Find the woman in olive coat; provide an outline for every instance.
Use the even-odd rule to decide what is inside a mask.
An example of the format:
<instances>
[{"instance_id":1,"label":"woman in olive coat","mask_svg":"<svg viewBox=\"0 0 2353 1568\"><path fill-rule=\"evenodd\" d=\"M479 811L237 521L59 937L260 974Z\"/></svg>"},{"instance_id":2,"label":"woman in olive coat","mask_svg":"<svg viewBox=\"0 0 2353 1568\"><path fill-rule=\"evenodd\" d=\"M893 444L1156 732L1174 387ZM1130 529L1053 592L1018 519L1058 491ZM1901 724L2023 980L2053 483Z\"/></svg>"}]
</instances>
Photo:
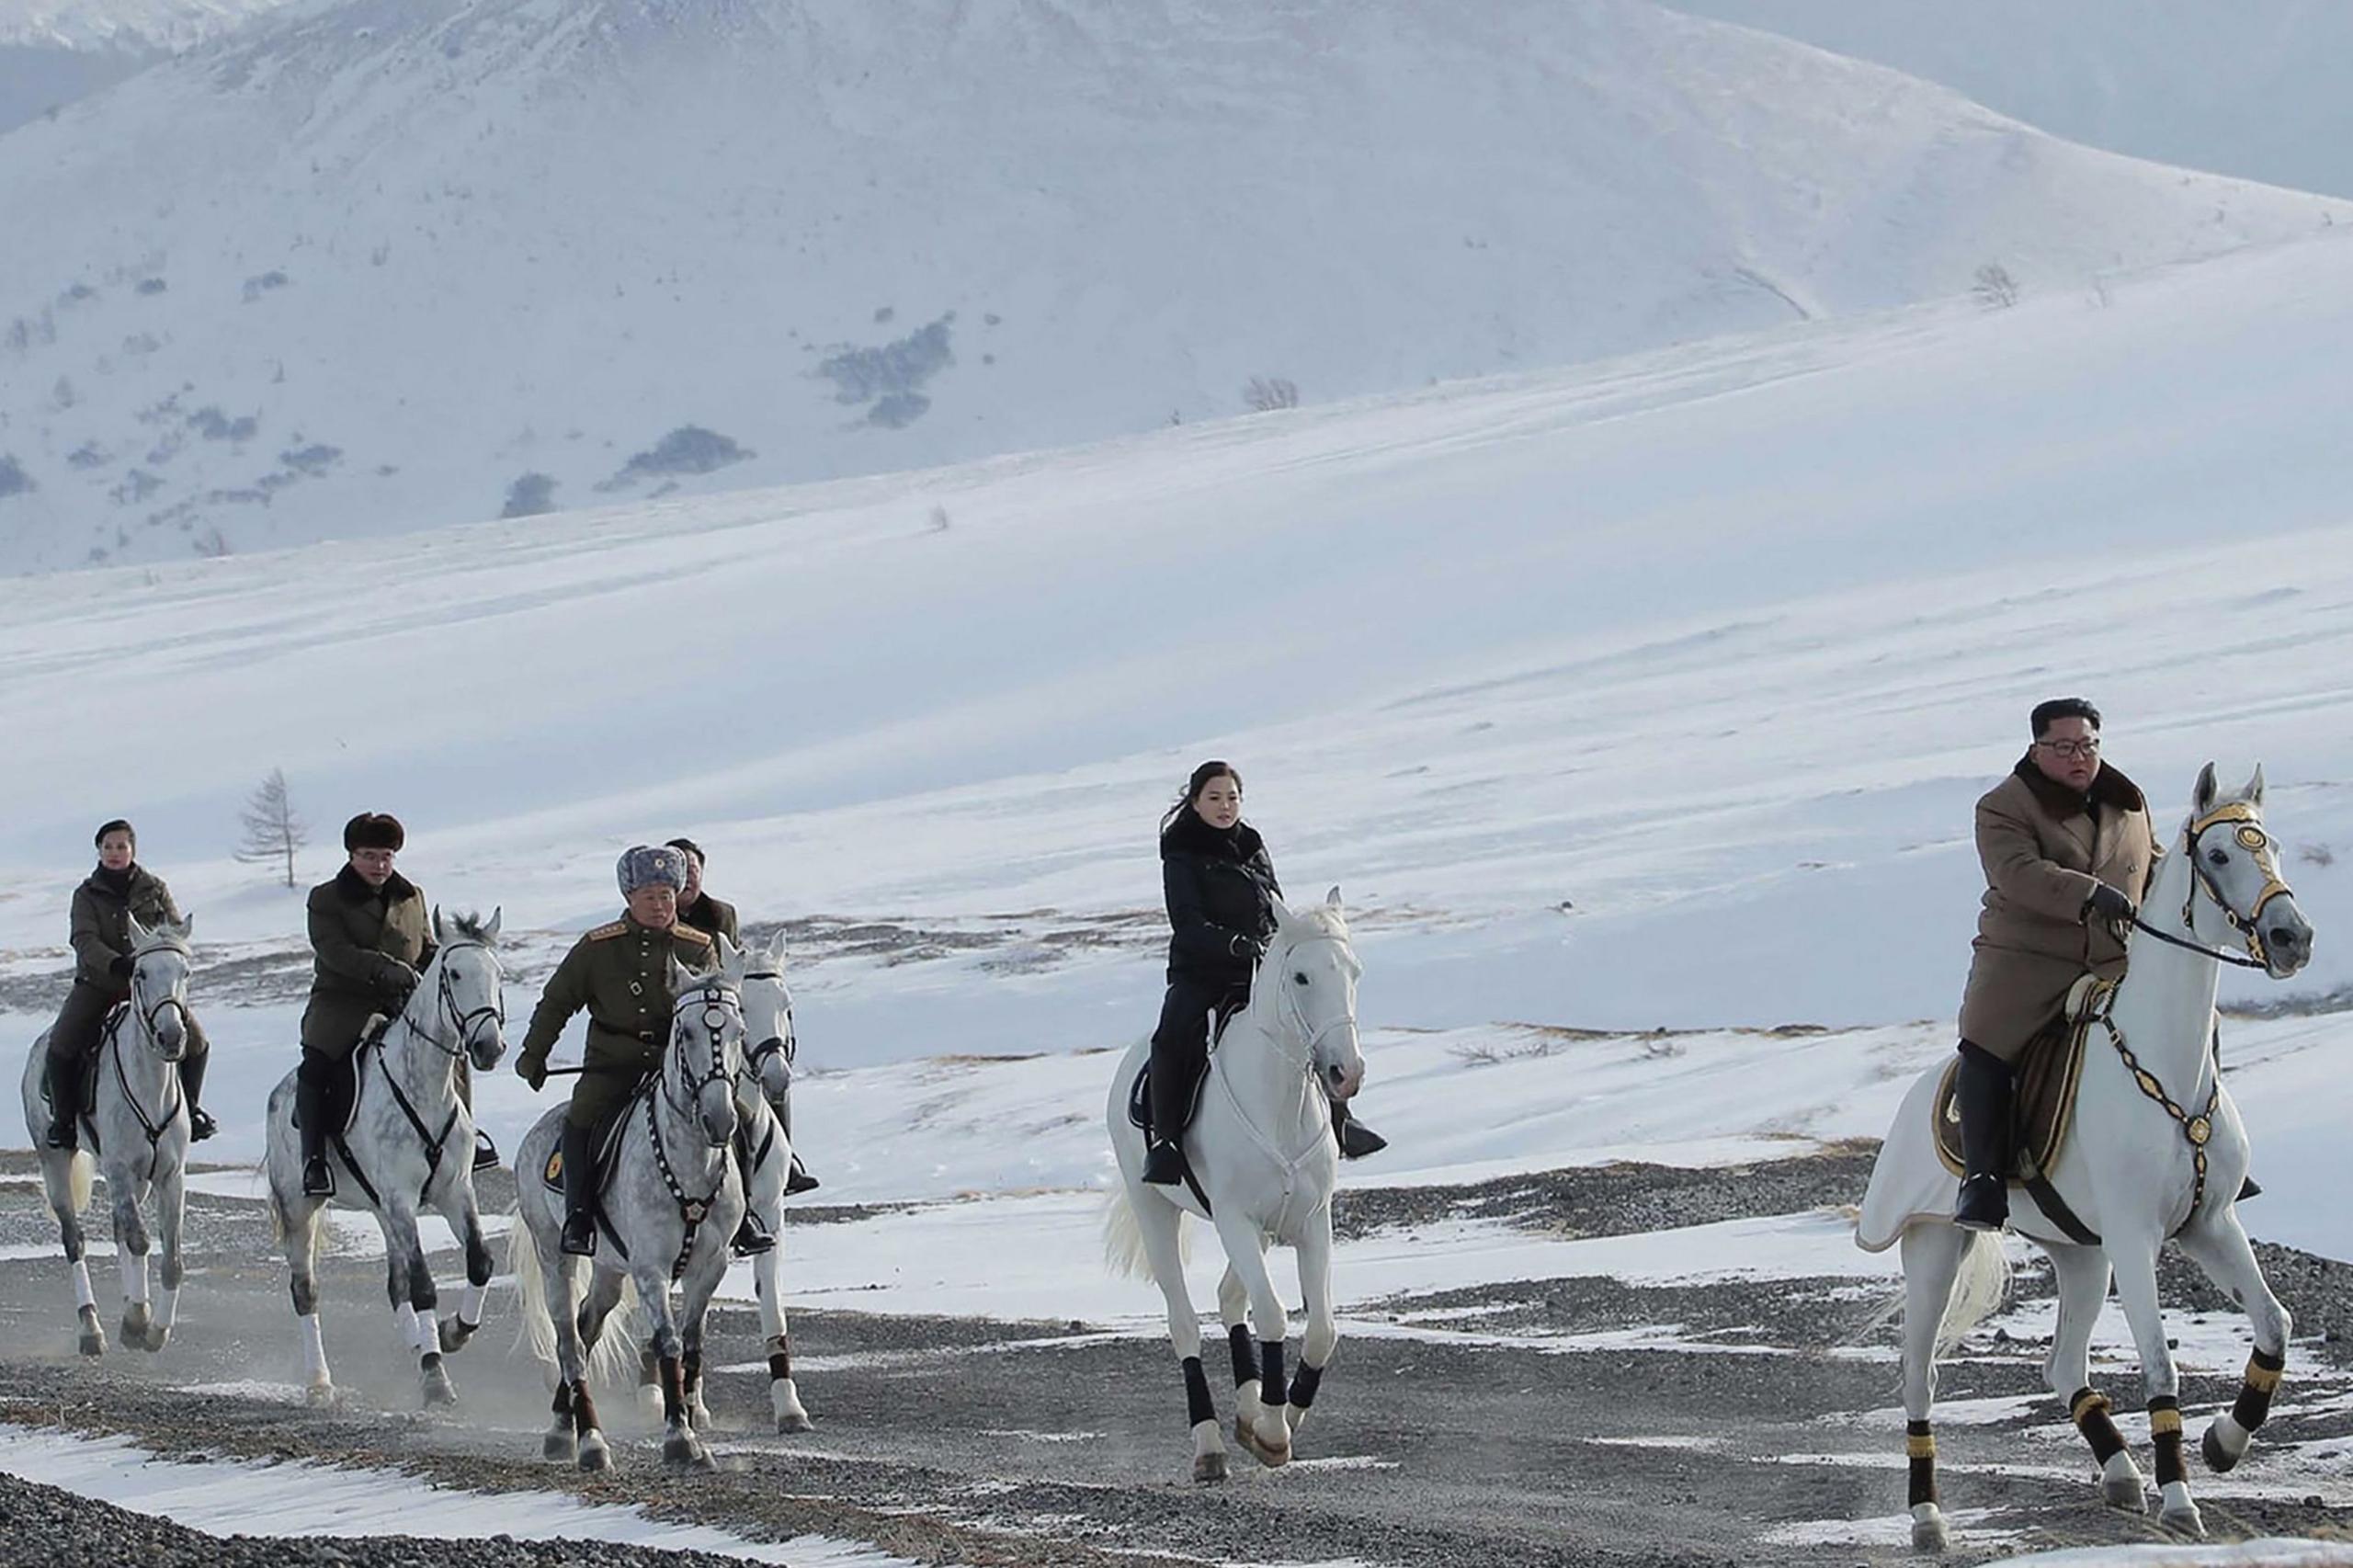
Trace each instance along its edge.
<instances>
[{"instance_id":1,"label":"woman in olive coat","mask_svg":"<svg viewBox=\"0 0 2353 1568\"><path fill-rule=\"evenodd\" d=\"M1247 1003L1253 975L1276 926L1272 906L1281 892L1263 836L1241 818L1242 785L1236 769L1220 759L1197 767L1180 798L1163 818L1160 843L1165 903L1172 927L1165 997L1151 1050L1148 1148L1142 1179L1168 1186L1181 1182L1184 1165L1176 1142L1189 1114L1189 1097L1208 1055L1211 1014L1220 1023ZM1342 1154L1353 1158L1379 1151L1387 1142L1350 1118L1345 1106L1336 1101L1331 1108Z\"/></svg>"}]
</instances>

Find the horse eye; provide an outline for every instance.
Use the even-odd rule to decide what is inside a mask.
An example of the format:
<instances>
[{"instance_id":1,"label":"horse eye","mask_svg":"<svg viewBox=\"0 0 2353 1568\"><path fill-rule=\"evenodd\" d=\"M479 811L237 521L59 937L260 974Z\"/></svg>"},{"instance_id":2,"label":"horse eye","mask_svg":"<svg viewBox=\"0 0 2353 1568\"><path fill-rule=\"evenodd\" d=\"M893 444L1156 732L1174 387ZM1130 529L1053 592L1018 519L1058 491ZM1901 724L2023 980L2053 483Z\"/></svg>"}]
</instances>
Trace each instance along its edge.
<instances>
[{"instance_id":1,"label":"horse eye","mask_svg":"<svg viewBox=\"0 0 2353 1568\"><path fill-rule=\"evenodd\" d=\"M1309 982L1308 976L1303 972L1295 972L1294 979L1299 985L1307 985Z\"/></svg>"},{"instance_id":2,"label":"horse eye","mask_svg":"<svg viewBox=\"0 0 2353 1568\"><path fill-rule=\"evenodd\" d=\"M2228 862L2228 856L2221 850L2210 851L2210 858L2212 864L2218 866L2226 866Z\"/></svg>"}]
</instances>

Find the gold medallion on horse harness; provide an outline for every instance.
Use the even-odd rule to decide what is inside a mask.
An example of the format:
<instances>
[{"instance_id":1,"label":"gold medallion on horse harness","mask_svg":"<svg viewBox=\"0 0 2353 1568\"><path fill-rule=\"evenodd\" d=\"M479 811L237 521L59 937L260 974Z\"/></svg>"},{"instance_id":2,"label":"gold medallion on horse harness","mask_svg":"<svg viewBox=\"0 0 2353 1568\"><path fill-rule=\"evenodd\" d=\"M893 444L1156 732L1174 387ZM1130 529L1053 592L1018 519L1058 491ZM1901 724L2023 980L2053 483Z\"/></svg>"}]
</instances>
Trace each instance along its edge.
<instances>
[{"instance_id":1,"label":"gold medallion on horse harness","mask_svg":"<svg viewBox=\"0 0 2353 1568\"><path fill-rule=\"evenodd\" d=\"M2235 836L2243 846L2250 850L2260 850L2266 846L2268 839L2263 830L2251 824L2239 827L2236 831Z\"/></svg>"},{"instance_id":2,"label":"gold medallion on horse harness","mask_svg":"<svg viewBox=\"0 0 2353 1568\"><path fill-rule=\"evenodd\" d=\"M2202 1146L2209 1142L2212 1135L2212 1129L2209 1117L2200 1116L2190 1119L2185 1125L2185 1131L2189 1141L2196 1146Z\"/></svg>"}]
</instances>

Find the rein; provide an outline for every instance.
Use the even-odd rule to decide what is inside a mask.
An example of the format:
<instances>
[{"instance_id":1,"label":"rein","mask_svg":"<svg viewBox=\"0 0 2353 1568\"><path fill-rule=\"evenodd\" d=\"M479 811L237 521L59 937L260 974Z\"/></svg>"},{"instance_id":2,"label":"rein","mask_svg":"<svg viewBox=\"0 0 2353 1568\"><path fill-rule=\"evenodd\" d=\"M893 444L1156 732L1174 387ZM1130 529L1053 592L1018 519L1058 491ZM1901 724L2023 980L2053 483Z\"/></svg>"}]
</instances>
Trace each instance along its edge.
<instances>
[{"instance_id":1,"label":"rein","mask_svg":"<svg viewBox=\"0 0 2353 1568\"><path fill-rule=\"evenodd\" d=\"M1357 1025L1353 1014L1344 1014L1317 1029L1305 1018L1303 1010L1285 987L1279 991L1276 1009L1282 1037L1262 1028L1257 1032L1269 1042L1279 1060L1299 1070L1303 1085L1310 1075L1314 1050L1323 1038L1339 1028ZM1317 1134L1297 1154L1288 1154L1251 1119L1228 1074L1217 1070L1213 1050L1211 1074L1220 1085L1234 1115L1257 1148L1271 1159L1281 1174L1283 1200L1274 1222L1279 1231L1297 1188L1300 1169L1329 1136L1328 1129L1319 1128ZM1284 949L1286 953L1314 942L1344 943L1344 937L1319 934L1294 941ZM1302 1047L1296 1054L1286 1047L1285 1036L1297 1036ZM1273 967L1271 952L1260 971ZM1207 1194L1199 1194L1207 1210Z\"/></svg>"},{"instance_id":2,"label":"rein","mask_svg":"<svg viewBox=\"0 0 2353 1568\"><path fill-rule=\"evenodd\" d=\"M155 1117L150 1118L129 1080L121 1041L121 1018L119 1015L106 1031L102 1048L111 1052L116 1080L125 1105L140 1127L151 1152L145 1180L153 1181L160 1165L162 1138L180 1115L186 1096L167 1098ZM158 1042L157 1021L167 1008L178 1011L184 1030L191 1024L183 999L176 994L168 994L150 1007L130 1006L125 1012L138 1018L142 1032L152 1048ZM159 1049L150 1051L161 1066L176 1069L180 1057L165 1057ZM137 1003L139 988L135 960L131 989L132 1003Z\"/></svg>"},{"instance_id":3,"label":"rein","mask_svg":"<svg viewBox=\"0 0 2353 1568\"><path fill-rule=\"evenodd\" d=\"M503 1029L505 1017L500 1001L462 1012L458 1006L447 955L468 948L489 951L487 943L460 940L438 949L435 967L440 1013L449 1020L456 1043L446 1045L428 1025L410 1016L415 992L404 1005L396 1021L405 1025L411 1037L426 1041L453 1063L467 1052L466 1041L475 1022L488 1017ZM370 1053L395 1104L421 1142L426 1170L418 1190L420 1203L438 1176L449 1139L464 1107L453 1092L450 1110L438 1133L429 1128L392 1073L386 1046L390 1025L361 1041L358 1051ZM333 1136L345 1164L375 1206L381 1208L381 1198L358 1165L341 1129L335 1129ZM365 1062L354 1076L354 1114L365 1085ZM497 968L494 953L490 961Z\"/></svg>"}]
</instances>

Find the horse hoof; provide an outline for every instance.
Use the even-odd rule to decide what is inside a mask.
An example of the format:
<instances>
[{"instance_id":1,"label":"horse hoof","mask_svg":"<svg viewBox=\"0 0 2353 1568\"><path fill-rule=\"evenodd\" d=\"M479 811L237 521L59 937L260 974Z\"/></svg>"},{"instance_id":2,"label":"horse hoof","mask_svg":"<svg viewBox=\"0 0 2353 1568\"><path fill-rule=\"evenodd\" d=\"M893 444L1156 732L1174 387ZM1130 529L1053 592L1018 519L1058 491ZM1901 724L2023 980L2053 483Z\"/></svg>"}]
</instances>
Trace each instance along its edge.
<instances>
[{"instance_id":1,"label":"horse hoof","mask_svg":"<svg viewBox=\"0 0 2353 1568\"><path fill-rule=\"evenodd\" d=\"M1256 1426L1248 1429L1247 1442L1250 1450L1265 1468L1273 1469L1288 1464L1293 1456L1286 1426L1279 1441L1270 1441Z\"/></svg>"},{"instance_id":2,"label":"horse hoof","mask_svg":"<svg viewBox=\"0 0 2353 1568\"><path fill-rule=\"evenodd\" d=\"M141 1348L144 1346L153 1322L144 1311L135 1312L126 1312L119 1324L119 1330L121 1340L126 1348Z\"/></svg>"},{"instance_id":3,"label":"horse hoof","mask_svg":"<svg viewBox=\"0 0 2353 1568\"><path fill-rule=\"evenodd\" d=\"M543 1457L546 1460L562 1463L574 1463L578 1456L577 1444L573 1434L568 1430L563 1433L550 1433L543 1435Z\"/></svg>"},{"instance_id":4,"label":"horse hoof","mask_svg":"<svg viewBox=\"0 0 2353 1568\"><path fill-rule=\"evenodd\" d=\"M168 1326L158 1324L151 1326L140 1342L141 1346L149 1353L158 1353L166 1346L171 1331Z\"/></svg>"},{"instance_id":5,"label":"horse hoof","mask_svg":"<svg viewBox=\"0 0 2353 1568\"><path fill-rule=\"evenodd\" d=\"M107 1342L102 1331L94 1328L83 1330L79 1337L79 1353L85 1357L96 1358L104 1355Z\"/></svg>"},{"instance_id":6,"label":"horse hoof","mask_svg":"<svg viewBox=\"0 0 2353 1568\"><path fill-rule=\"evenodd\" d=\"M1949 1546L1948 1526L1938 1506L1933 1503L1923 1503L1914 1507L1911 1532L1912 1546L1917 1551L1942 1552Z\"/></svg>"},{"instance_id":7,"label":"horse hoof","mask_svg":"<svg viewBox=\"0 0 2353 1568\"><path fill-rule=\"evenodd\" d=\"M2111 1457L2102 1471L2102 1494L2104 1503L2109 1507L2136 1514L2146 1513L2145 1480L2127 1453L2120 1451Z\"/></svg>"},{"instance_id":8,"label":"horse hoof","mask_svg":"<svg viewBox=\"0 0 2353 1568\"><path fill-rule=\"evenodd\" d=\"M446 1371L436 1366L421 1376L421 1390L424 1405L428 1408L451 1406L457 1403L458 1398L452 1383Z\"/></svg>"},{"instance_id":9,"label":"horse hoof","mask_svg":"<svg viewBox=\"0 0 2353 1568\"><path fill-rule=\"evenodd\" d=\"M331 1408L338 1403L337 1392L331 1383L323 1381L310 1384L306 1390L306 1402L312 1408Z\"/></svg>"},{"instance_id":10,"label":"horse hoof","mask_svg":"<svg viewBox=\"0 0 2353 1568\"><path fill-rule=\"evenodd\" d=\"M665 1438L663 1454L665 1464L680 1467L708 1467L710 1457L704 1445L696 1437L689 1436L681 1436Z\"/></svg>"},{"instance_id":11,"label":"horse hoof","mask_svg":"<svg viewBox=\"0 0 2353 1568\"><path fill-rule=\"evenodd\" d=\"M786 1435L805 1434L814 1430L813 1420L802 1410L789 1410L778 1415L775 1421L775 1430L779 1434Z\"/></svg>"},{"instance_id":12,"label":"horse hoof","mask_svg":"<svg viewBox=\"0 0 2353 1568\"><path fill-rule=\"evenodd\" d=\"M478 1325L466 1324L461 1320L453 1318L442 1320L438 1325L438 1347L445 1354L454 1353L463 1348L470 1341Z\"/></svg>"},{"instance_id":13,"label":"horse hoof","mask_svg":"<svg viewBox=\"0 0 2353 1568\"><path fill-rule=\"evenodd\" d=\"M585 1471L604 1471L610 1469L611 1463L609 1449L600 1431L593 1431L581 1437L578 1446L576 1462L579 1469Z\"/></svg>"},{"instance_id":14,"label":"horse hoof","mask_svg":"<svg viewBox=\"0 0 2353 1568\"><path fill-rule=\"evenodd\" d=\"M1229 1468L1227 1455L1222 1450L1198 1455L1193 1461L1192 1479L1197 1483L1209 1483L1222 1482L1229 1478Z\"/></svg>"},{"instance_id":15,"label":"horse hoof","mask_svg":"<svg viewBox=\"0 0 2353 1568\"><path fill-rule=\"evenodd\" d=\"M2211 1471L2218 1474L2226 1473L2234 1469L2244 1453L2234 1453L2221 1439L2218 1433L2218 1424L2209 1426L2201 1439L2201 1453L2205 1463Z\"/></svg>"},{"instance_id":16,"label":"horse hoof","mask_svg":"<svg viewBox=\"0 0 2353 1568\"><path fill-rule=\"evenodd\" d=\"M2206 1534L2200 1511L2193 1504L2178 1508L2168 1507L2161 1512L2158 1522L2165 1529L2191 1539L2203 1539Z\"/></svg>"}]
</instances>

